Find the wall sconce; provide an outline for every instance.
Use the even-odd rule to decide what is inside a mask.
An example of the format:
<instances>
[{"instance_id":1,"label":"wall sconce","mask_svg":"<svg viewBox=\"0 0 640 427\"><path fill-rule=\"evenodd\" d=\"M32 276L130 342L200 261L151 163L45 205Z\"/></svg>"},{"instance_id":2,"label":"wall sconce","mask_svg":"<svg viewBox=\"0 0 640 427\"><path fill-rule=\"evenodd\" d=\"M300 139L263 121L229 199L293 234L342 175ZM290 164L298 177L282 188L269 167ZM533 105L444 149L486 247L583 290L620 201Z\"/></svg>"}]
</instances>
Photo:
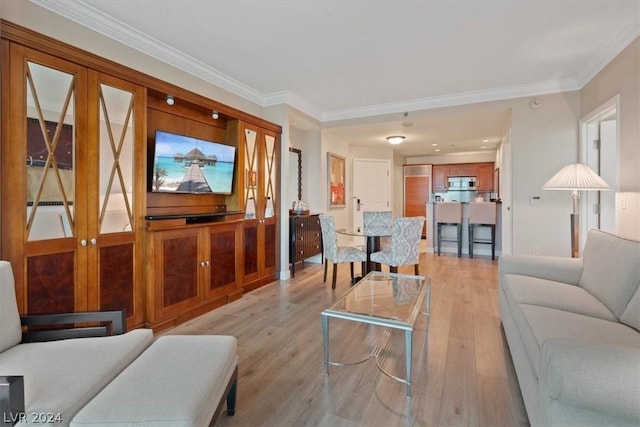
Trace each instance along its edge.
<instances>
[{"instance_id":1,"label":"wall sconce","mask_svg":"<svg viewBox=\"0 0 640 427\"><path fill-rule=\"evenodd\" d=\"M219 113L217 111L213 110L211 113L211 117L216 120L219 118Z\"/></svg>"},{"instance_id":2,"label":"wall sconce","mask_svg":"<svg viewBox=\"0 0 640 427\"><path fill-rule=\"evenodd\" d=\"M170 95L167 95L165 99L166 103L171 106L174 105L175 101L174 97Z\"/></svg>"},{"instance_id":3,"label":"wall sconce","mask_svg":"<svg viewBox=\"0 0 640 427\"><path fill-rule=\"evenodd\" d=\"M395 145L399 144L403 142L405 138L404 136L390 136L386 138L387 140L390 144Z\"/></svg>"}]
</instances>

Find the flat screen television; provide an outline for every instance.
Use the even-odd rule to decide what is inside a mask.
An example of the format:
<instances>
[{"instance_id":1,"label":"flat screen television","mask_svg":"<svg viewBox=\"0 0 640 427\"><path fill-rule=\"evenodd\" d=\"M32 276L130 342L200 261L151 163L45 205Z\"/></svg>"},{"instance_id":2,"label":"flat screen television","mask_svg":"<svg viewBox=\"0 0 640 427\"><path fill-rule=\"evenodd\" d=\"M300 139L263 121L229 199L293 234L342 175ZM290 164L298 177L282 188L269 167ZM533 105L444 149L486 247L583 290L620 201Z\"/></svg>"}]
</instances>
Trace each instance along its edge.
<instances>
[{"instance_id":1,"label":"flat screen television","mask_svg":"<svg viewBox=\"0 0 640 427\"><path fill-rule=\"evenodd\" d=\"M150 191L155 192L221 194L230 195L233 188L236 147L159 130L155 132L154 149L154 155Z\"/></svg>"}]
</instances>

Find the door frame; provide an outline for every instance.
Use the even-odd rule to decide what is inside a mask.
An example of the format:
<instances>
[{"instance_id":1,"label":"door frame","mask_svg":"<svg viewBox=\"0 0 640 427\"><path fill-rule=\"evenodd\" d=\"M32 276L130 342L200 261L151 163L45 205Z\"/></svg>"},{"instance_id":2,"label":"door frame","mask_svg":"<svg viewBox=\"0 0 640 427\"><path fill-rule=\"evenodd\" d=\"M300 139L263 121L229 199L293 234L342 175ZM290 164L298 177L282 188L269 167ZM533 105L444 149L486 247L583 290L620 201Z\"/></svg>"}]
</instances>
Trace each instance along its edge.
<instances>
[{"instance_id":1,"label":"door frame","mask_svg":"<svg viewBox=\"0 0 640 427\"><path fill-rule=\"evenodd\" d=\"M607 119L615 118L616 125L615 148L615 163L614 168L615 178L615 182L609 184L614 192L617 190L617 182L619 182L619 170L618 166L620 163L619 155L620 139L620 95L615 95L581 118L579 122L579 161L588 165L594 150L593 145L589 143L589 126L599 123ZM587 192L587 196L580 199L579 211L581 216L586 221L580 221L580 248L584 248L587 232L591 223L587 220L589 217L589 206L595 201L599 202L599 192ZM602 172L597 170L598 174Z\"/></svg>"}]
</instances>

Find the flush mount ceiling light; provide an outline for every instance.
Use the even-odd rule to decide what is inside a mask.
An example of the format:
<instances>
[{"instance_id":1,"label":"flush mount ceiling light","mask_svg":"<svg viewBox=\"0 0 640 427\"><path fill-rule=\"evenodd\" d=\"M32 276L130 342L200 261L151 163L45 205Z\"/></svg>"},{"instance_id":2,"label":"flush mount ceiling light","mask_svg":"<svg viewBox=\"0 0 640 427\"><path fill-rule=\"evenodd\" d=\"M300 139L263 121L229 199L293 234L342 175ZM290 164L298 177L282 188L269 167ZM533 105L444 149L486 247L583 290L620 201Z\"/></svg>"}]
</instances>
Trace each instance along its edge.
<instances>
[{"instance_id":1,"label":"flush mount ceiling light","mask_svg":"<svg viewBox=\"0 0 640 427\"><path fill-rule=\"evenodd\" d=\"M395 145L399 144L403 142L405 138L404 136L388 136L386 139L390 144Z\"/></svg>"},{"instance_id":2,"label":"flush mount ceiling light","mask_svg":"<svg viewBox=\"0 0 640 427\"><path fill-rule=\"evenodd\" d=\"M172 105L174 105L175 101L174 97L170 95L167 95L165 99L166 103L171 106Z\"/></svg>"},{"instance_id":3,"label":"flush mount ceiling light","mask_svg":"<svg viewBox=\"0 0 640 427\"><path fill-rule=\"evenodd\" d=\"M213 110L211 113L211 117L216 120L219 118L219 113L217 111Z\"/></svg>"}]
</instances>

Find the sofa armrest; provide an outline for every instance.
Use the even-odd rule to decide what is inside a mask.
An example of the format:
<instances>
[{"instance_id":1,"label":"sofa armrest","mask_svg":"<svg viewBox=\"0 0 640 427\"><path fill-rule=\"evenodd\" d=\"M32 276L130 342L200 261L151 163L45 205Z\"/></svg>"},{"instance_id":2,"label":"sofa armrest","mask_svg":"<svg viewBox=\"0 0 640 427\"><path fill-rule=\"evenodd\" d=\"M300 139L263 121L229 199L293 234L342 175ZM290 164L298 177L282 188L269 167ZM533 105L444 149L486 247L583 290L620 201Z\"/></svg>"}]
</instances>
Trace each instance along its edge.
<instances>
[{"instance_id":1,"label":"sofa armrest","mask_svg":"<svg viewBox=\"0 0 640 427\"><path fill-rule=\"evenodd\" d=\"M547 340L543 345L540 361L540 385L545 388L550 399L554 399L568 405L602 412L640 423L640 348L636 347L600 344L590 344L558 338Z\"/></svg>"},{"instance_id":2,"label":"sofa armrest","mask_svg":"<svg viewBox=\"0 0 640 427\"><path fill-rule=\"evenodd\" d=\"M579 258L558 257L548 256L518 255L510 254L508 255L502 255L499 259L499 266L500 276L507 274L514 274L523 275L570 284L577 285L582 274L583 266L583 260Z\"/></svg>"},{"instance_id":3,"label":"sofa armrest","mask_svg":"<svg viewBox=\"0 0 640 427\"><path fill-rule=\"evenodd\" d=\"M122 334L126 332L126 310L115 310L113 311L103 311L30 315L21 315L21 325L29 328L22 333L22 342L38 342L74 338L97 337ZM89 327L86 323L94 325ZM32 329L28 327L37 327ZM83 324L82 326L76 324Z\"/></svg>"}]
</instances>

